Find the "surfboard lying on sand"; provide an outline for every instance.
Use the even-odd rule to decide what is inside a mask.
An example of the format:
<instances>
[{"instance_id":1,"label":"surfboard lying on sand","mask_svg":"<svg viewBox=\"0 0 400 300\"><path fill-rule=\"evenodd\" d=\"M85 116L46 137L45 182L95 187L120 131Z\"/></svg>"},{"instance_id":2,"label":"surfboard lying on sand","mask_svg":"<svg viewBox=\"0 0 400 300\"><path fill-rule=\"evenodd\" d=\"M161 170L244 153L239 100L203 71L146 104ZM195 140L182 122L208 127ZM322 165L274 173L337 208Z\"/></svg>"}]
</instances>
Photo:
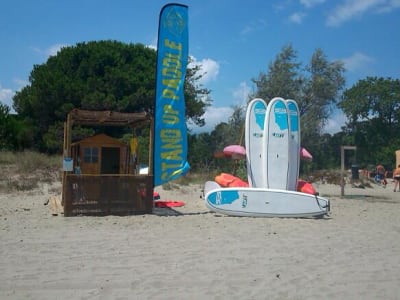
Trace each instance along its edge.
<instances>
[{"instance_id":1,"label":"surfboard lying on sand","mask_svg":"<svg viewBox=\"0 0 400 300\"><path fill-rule=\"evenodd\" d=\"M257 98L251 101L248 105L246 113L245 126L245 141L246 155L247 171L249 186L254 187L262 187L266 181L266 172L262 166L262 162L264 154L263 141L265 117L267 105L263 99Z\"/></svg>"},{"instance_id":2,"label":"surfboard lying on sand","mask_svg":"<svg viewBox=\"0 0 400 300\"><path fill-rule=\"evenodd\" d=\"M267 171L262 187L265 188L287 190L288 186L289 156L289 123L286 102L284 99L277 97L271 100L267 106L264 129L263 142L263 149L264 153L262 164L262 169Z\"/></svg>"},{"instance_id":3,"label":"surfboard lying on sand","mask_svg":"<svg viewBox=\"0 0 400 300\"><path fill-rule=\"evenodd\" d=\"M211 191L216 189L220 189L221 187L217 182L213 181L207 181L205 184L203 191L204 196Z\"/></svg>"},{"instance_id":4,"label":"surfboard lying on sand","mask_svg":"<svg viewBox=\"0 0 400 300\"><path fill-rule=\"evenodd\" d=\"M218 188L216 184L209 183L205 189L205 205L212 211L228 215L237 216L266 217L316 217L325 215L329 213L330 207L329 200L318 196L292 191L274 189L256 188Z\"/></svg>"}]
</instances>

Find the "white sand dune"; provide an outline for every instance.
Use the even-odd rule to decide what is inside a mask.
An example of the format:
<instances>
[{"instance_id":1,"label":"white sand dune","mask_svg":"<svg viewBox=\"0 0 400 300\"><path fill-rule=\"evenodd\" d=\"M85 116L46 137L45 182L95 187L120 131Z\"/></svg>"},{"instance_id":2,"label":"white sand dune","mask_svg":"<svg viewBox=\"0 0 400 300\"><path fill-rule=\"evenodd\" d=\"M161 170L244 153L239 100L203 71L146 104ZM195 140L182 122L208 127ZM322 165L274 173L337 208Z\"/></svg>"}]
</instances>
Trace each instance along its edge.
<instances>
[{"instance_id":1,"label":"white sand dune","mask_svg":"<svg viewBox=\"0 0 400 300\"><path fill-rule=\"evenodd\" d=\"M29 192L0 195L0 299L289 299L400 299L400 193L394 193L390 182L388 188L378 187L363 189L346 186L344 198L340 198L340 187L332 185L314 185L321 195L331 200L331 215L321 219L293 219L230 217L209 212L201 199L201 185L192 185L169 191L157 188L163 200L183 200L187 205L172 209L155 209L153 215L92 217L73 217L53 216L48 205L44 205L51 195L49 186Z\"/></svg>"}]
</instances>

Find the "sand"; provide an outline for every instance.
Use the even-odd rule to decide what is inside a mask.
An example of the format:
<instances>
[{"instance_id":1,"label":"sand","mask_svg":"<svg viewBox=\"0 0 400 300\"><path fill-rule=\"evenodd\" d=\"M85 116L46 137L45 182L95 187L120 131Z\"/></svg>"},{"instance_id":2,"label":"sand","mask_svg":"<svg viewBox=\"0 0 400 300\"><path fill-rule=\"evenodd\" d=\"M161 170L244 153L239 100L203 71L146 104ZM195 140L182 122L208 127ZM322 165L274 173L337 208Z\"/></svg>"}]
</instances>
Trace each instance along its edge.
<instances>
[{"instance_id":1,"label":"sand","mask_svg":"<svg viewBox=\"0 0 400 300\"><path fill-rule=\"evenodd\" d=\"M53 216L48 205L43 204L60 188L58 184L44 185L34 191L0 194L0 299L370 299L400 299L400 192L393 193L393 182L385 189L379 186L363 189L346 186L344 199L340 197L340 187L336 185L314 184L321 195L331 200L331 215L321 219L262 218L231 217L209 212L200 197L202 187L198 185L185 186L169 191L157 188L163 200L183 200L187 205L172 209L156 209L152 215L92 217L73 217Z\"/></svg>"}]
</instances>

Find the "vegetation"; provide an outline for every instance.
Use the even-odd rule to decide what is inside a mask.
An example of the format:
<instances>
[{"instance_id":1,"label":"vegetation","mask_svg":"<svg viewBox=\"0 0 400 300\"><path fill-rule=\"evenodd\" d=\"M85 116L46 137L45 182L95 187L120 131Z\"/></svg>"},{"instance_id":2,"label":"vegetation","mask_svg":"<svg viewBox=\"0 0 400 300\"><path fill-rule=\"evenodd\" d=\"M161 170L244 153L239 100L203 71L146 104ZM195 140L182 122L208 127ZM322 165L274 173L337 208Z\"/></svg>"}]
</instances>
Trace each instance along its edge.
<instances>
[{"instance_id":1,"label":"vegetation","mask_svg":"<svg viewBox=\"0 0 400 300\"><path fill-rule=\"evenodd\" d=\"M345 145L357 146L357 151L346 153L345 167L349 168L354 165L371 170L378 164L382 164L390 171L394 166L394 151L400 149L400 124L399 120L400 110L400 81L389 78L369 78L361 80L348 90L343 91L345 82L343 65L340 61L329 62L321 49L317 49L312 56L308 65L304 66L297 60L297 52L289 45L284 47L273 62L269 65L268 72L261 72L257 78L253 80L257 88L251 98L260 97L267 101L278 95L287 99L295 99L299 105L301 117L301 124L302 146L306 147L313 155L313 162L301 163L301 173L305 176L312 174L314 170L333 169L340 169L340 146ZM201 134L191 140L196 153L202 144L208 145L209 155L202 156L203 162L195 159L199 156L192 156L192 166L196 167L200 165L207 168L211 166L217 170L221 167L226 170L227 165L212 158L212 153L223 149L225 145L241 143L242 138L245 108L236 107L232 116L228 123L219 123L210 134ZM351 121L339 132L333 135L321 132L335 106L343 111Z\"/></svg>"},{"instance_id":2,"label":"vegetation","mask_svg":"<svg viewBox=\"0 0 400 300\"><path fill-rule=\"evenodd\" d=\"M393 153L400 148L400 79L368 77L358 82L352 87L344 92L342 99L338 105L350 120L345 132L346 136L353 144L358 146L357 157L361 162L380 163L387 166L393 166Z\"/></svg>"},{"instance_id":3,"label":"vegetation","mask_svg":"<svg viewBox=\"0 0 400 300\"><path fill-rule=\"evenodd\" d=\"M12 152L8 151L0 151L0 171L2 175L0 178L0 191L19 191L30 190L37 187L41 183L59 181L60 179L60 172L62 164L62 159L61 155L51 155L51 156L33 151Z\"/></svg>"},{"instance_id":4,"label":"vegetation","mask_svg":"<svg viewBox=\"0 0 400 300\"><path fill-rule=\"evenodd\" d=\"M68 113L74 108L93 110L110 110L122 112L154 111L156 55L156 51L140 44L126 44L115 41L97 41L85 43L80 43L75 46L63 48L56 56L52 56L43 65L35 65L30 75L30 83L13 97L14 108L21 120L31 128L32 139L30 147L43 152L58 153L62 150L63 130L63 124ZM185 84L185 99L188 105L186 112L186 117L196 124L202 126L204 122L203 116L205 109L211 102L208 90L201 87L197 82L202 76L199 72L199 67L188 68ZM73 137L80 138L96 133L94 129L74 127ZM119 136L125 133L117 130ZM107 133L115 133L115 129Z\"/></svg>"},{"instance_id":5,"label":"vegetation","mask_svg":"<svg viewBox=\"0 0 400 300\"><path fill-rule=\"evenodd\" d=\"M301 164L301 173L307 175L316 170L340 168L340 145L357 145L356 154L349 153L346 168L355 163L364 168L371 168L379 163L390 169L394 166L394 151L400 148L400 79L367 77L345 91L344 65L339 61L329 61L321 49L316 49L308 63L304 65L298 60L297 53L291 45L286 45L269 65L267 70L253 79L256 88L251 98L260 97L268 101L276 96L295 99L300 106L302 143L313 155L313 162ZM156 52L140 44L125 44L114 41L86 42L64 48L55 56L50 57L46 63L34 66L30 76L30 83L14 96L14 108L18 114L12 116L8 107L0 103L0 151L20 151L30 149L45 153L61 154L63 135L63 123L68 112L73 108L111 110L125 112L154 111ZM188 134L189 160L192 170L191 177L198 178L193 173L202 174L211 177L220 172L235 172L240 177L246 177L244 161L237 163L231 160L217 158L214 154L230 144L243 143L245 107L233 107L234 112L227 122L220 123L210 133ZM186 118L201 126L205 124L204 115L205 109L211 104L210 91L198 84L202 76L199 65L187 69L185 84ZM322 130L334 108L340 108L350 120L338 134L323 134ZM111 130L105 133L118 136L126 142L134 135L139 136L139 158L148 157L148 129L144 128L136 132ZM79 139L105 129L82 128L74 126L73 139ZM1 152L0 163L4 165L7 155ZM45 163L36 157L35 161Z\"/></svg>"}]
</instances>

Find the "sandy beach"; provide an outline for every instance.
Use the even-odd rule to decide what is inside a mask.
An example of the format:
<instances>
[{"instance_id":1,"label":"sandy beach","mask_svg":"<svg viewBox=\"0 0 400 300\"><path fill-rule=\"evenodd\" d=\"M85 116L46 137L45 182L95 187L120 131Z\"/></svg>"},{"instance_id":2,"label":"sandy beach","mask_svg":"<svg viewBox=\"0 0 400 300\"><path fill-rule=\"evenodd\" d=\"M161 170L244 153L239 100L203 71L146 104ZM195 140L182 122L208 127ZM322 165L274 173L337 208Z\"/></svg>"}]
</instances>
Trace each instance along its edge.
<instances>
[{"instance_id":1,"label":"sandy beach","mask_svg":"<svg viewBox=\"0 0 400 300\"><path fill-rule=\"evenodd\" d=\"M43 185L31 192L0 193L0 299L370 299L400 299L400 192L393 192L393 182L386 189L376 185L364 189L345 186L345 197L340 198L340 186L327 184L313 184L320 194L331 200L331 214L321 219L309 219L231 217L209 212L200 197L202 185L181 186L169 191L157 188L162 200L182 200L187 205L171 209L157 207L151 215L92 217L73 217L53 216L46 201L60 190L59 183Z\"/></svg>"}]
</instances>

